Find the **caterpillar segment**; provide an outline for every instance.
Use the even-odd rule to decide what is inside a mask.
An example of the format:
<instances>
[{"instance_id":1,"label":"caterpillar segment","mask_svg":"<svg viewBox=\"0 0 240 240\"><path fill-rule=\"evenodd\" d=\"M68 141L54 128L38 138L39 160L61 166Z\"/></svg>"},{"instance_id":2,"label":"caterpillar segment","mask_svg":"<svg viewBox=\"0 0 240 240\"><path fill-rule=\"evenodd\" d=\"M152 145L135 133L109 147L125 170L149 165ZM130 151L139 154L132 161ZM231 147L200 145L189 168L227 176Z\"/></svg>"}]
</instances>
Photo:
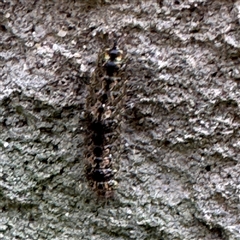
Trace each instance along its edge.
<instances>
[{"instance_id":1,"label":"caterpillar segment","mask_svg":"<svg viewBox=\"0 0 240 240\"><path fill-rule=\"evenodd\" d=\"M86 108L89 125L87 132L87 138L86 158L88 162L88 166L86 168L86 174L91 187L97 192L98 196L106 198L113 197L113 190L117 187L117 182L113 179L117 171L113 167L113 163L116 159L116 154L119 150L118 147L120 144L120 134L121 110L124 99L125 87L125 82L122 71L123 63L123 51L117 48L116 43L112 48L106 49L103 53L99 55L98 64L95 73L92 78L88 90L88 94Z\"/></svg>"}]
</instances>

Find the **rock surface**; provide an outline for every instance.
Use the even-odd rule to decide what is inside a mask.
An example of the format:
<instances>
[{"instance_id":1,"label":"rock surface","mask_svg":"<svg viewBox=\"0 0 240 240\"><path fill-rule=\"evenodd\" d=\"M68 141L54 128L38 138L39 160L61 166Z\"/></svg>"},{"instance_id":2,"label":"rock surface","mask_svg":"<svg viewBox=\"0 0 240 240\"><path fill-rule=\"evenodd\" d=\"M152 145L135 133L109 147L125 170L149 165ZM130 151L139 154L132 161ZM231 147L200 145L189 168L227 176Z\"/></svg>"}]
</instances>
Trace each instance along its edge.
<instances>
[{"instance_id":1,"label":"rock surface","mask_svg":"<svg viewBox=\"0 0 240 240\"><path fill-rule=\"evenodd\" d=\"M240 71L239 63L240 51L240 1L223 0L213 1L200 0L90 1L53 1L5 0L0 3L0 68L0 153L0 204L1 208L0 239L8 240L19 239L98 239L172 239L212 239L240 239L239 195L240 191L240 138L240 95L239 91ZM120 158L114 161L119 169L117 178L119 185L114 202L99 202L87 185L84 175L84 108L87 80L86 76L90 76L96 64L98 52L112 44L114 37L119 37L120 46L128 55L126 74L128 81L127 101L121 135L122 141Z\"/></svg>"}]
</instances>

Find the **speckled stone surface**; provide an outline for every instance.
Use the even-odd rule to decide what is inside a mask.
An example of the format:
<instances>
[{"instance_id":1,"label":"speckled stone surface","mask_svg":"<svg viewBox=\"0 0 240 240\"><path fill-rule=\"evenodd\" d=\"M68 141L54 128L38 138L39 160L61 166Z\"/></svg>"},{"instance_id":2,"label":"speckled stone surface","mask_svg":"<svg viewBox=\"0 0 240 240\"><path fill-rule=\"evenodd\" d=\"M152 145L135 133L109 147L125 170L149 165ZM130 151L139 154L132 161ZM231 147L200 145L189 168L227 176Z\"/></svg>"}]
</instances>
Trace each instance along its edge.
<instances>
[{"instance_id":1,"label":"speckled stone surface","mask_svg":"<svg viewBox=\"0 0 240 240\"><path fill-rule=\"evenodd\" d=\"M92 1L52 1L6 0L0 2L0 202L0 239L8 240L23 239L48 239L125 240L129 239L198 240L240 240L240 176L240 131L240 94L239 90L240 72L240 1L222 0L214 1L198 0ZM126 74L128 81L127 101L122 124L120 158L114 160L118 170L117 178L119 185L114 201L100 202L88 187L84 174L85 159L83 155L86 123L84 117L87 79L93 72L99 51L113 43L114 35L119 38L120 46L128 55Z\"/></svg>"}]
</instances>

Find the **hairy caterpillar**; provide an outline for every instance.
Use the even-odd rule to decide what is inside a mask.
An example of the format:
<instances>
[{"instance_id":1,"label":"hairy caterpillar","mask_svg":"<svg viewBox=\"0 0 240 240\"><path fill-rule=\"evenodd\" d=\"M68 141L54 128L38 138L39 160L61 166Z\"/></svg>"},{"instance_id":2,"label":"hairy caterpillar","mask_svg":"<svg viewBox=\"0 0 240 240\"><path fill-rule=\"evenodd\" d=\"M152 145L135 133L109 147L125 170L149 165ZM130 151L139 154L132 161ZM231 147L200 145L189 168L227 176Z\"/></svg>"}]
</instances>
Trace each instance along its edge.
<instances>
[{"instance_id":1,"label":"hairy caterpillar","mask_svg":"<svg viewBox=\"0 0 240 240\"><path fill-rule=\"evenodd\" d=\"M113 179L116 171L113 167L113 163L116 159L118 150L117 148L120 144L120 131L121 111L124 99L125 91L125 84L126 80L123 77L123 65L124 67L123 51L118 48L116 42L113 47L105 50L102 54L99 55L97 67L93 76L90 81L86 106L87 118L88 124L86 144L86 152L85 156L88 161L88 165L86 168L86 175L91 187L97 192L98 196L108 198L113 196L113 190L118 183Z\"/></svg>"}]
</instances>

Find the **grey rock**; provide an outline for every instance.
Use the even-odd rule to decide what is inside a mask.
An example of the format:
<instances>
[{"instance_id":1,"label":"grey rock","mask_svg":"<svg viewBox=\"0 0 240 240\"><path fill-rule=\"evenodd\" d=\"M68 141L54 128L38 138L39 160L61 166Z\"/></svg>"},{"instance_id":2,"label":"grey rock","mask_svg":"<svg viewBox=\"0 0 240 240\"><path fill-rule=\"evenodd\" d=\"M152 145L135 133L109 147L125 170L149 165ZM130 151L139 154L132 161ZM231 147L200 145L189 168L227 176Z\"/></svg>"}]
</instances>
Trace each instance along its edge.
<instances>
[{"instance_id":1,"label":"grey rock","mask_svg":"<svg viewBox=\"0 0 240 240\"><path fill-rule=\"evenodd\" d=\"M239 90L239 18L240 6L239 1L208 1L197 0L171 1L138 0L108 1L34 1L5 1L0 4L0 131L0 197L1 215L0 238L5 240L20 239L169 239L227 239L231 240L240 239L239 210L239 158L240 95ZM119 38L120 46L128 55L125 74L128 80L126 109L123 109L124 117L121 134L122 143L119 147L119 157L114 158L114 165L118 170L116 178L119 184L114 201L100 201L90 189L84 175L85 127L85 103L88 79L94 70L99 51L113 43L115 35Z\"/></svg>"}]
</instances>

